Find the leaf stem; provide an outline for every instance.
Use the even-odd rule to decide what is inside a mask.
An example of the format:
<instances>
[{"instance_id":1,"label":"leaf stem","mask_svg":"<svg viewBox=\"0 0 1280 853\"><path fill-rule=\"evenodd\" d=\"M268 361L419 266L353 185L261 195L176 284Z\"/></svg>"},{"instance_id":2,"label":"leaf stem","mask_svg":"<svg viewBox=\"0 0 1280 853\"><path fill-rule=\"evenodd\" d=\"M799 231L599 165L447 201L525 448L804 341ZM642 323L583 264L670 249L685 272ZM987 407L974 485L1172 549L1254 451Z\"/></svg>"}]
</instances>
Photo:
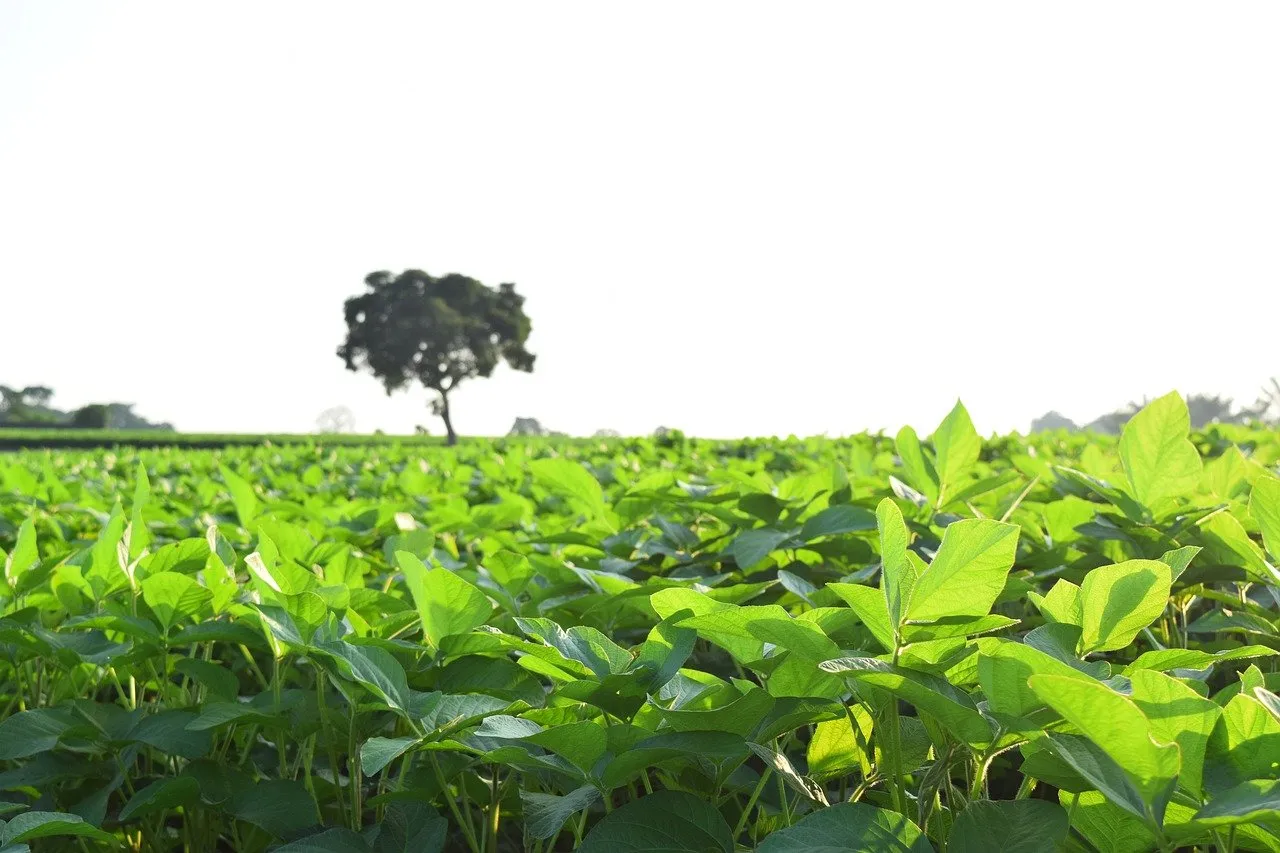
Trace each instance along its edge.
<instances>
[{"instance_id":1,"label":"leaf stem","mask_svg":"<svg viewBox=\"0 0 1280 853\"><path fill-rule=\"evenodd\" d=\"M318 713L330 768L330 773L333 785L338 794L337 799L338 809L341 823L346 824L348 820L346 812L345 798L343 797L339 783L339 767L338 758L333 736L326 713L327 705L325 697L326 674L320 666L316 664L316 684Z\"/></svg>"},{"instance_id":2,"label":"leaf stem","mask_svg":"<svg viewBox=\"0 0 1280 853\"><path fill-rule=\"evenodd\" d=\"M889 786L894 810L908 818L905 794L902 787L902 778L900 728L900 718L897 697L891 695L884 719L884 737L881 747L887 766L887 773L882 773Z\"/></svg>"},{"instance_id":3,"label":"leaf stem","mask_svg":"<svg viewBox=\"0 0 1280 853\"><path fill-rule=\"evenodd\" d=\"M493 776L491 782L491 794L489 820L488 827L489 853L498 853L498 838L501 810L501 802L499 786L499 766L493 765Z\"/></svg>"},{"instance_id":4,"label":"leaf stem","mask_svg":"<svg viewBox=\"0 0 1280 853\"><path fill-rule=\"evenodd\" d=\"M747 821L770 776L773 771L773 767L766 767L752 792L734 829L733 834L735 841L740 836L744 829Z\"/></svg>"},{"instance_id":5,"label":"leaf stem","mask_svg":"<svg viewBox=\"0 0 1280 853\"><path fill-rule=\"evenodd\" d=\"M975 761L975 770L969 795L970 802L984 798L987 771L994 756L991 752L986 751Z\"/></svg>"},{"instance_id":6,"label":"leaf stem","mask_svg":"<svg viewBox=\"0 0 1280 853\"><path fill-rule=\"evenodd\" d=\"M483 853L478 844L469 821L464 821L456 800L450 793L445 779L437 758L433 752L429 752L429 761L440 790L440 795L444 799L460 830L464 835L469 847L473 853Z\"/></svg>"}]
</instances>

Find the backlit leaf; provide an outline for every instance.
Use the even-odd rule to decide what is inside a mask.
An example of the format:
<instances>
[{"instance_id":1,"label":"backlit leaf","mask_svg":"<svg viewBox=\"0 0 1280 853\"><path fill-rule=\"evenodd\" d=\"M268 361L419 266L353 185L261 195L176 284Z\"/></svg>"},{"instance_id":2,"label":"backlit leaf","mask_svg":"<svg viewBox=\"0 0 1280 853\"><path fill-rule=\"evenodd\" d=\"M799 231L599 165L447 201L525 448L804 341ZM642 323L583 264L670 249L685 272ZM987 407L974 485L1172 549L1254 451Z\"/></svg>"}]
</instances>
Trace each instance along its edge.
<instances>
[{"instance_id":1,"label":"backlit leaf","mask_svg":"<svg viewBox=\"0 0 1280 853\"><path fill-rule=\"evenodd\" d=\"M1199 453L1189 439L1190 418L1186 404L1175 391L1148 404L1125 425L1119 444L1119 453L1132 496L1147 507L1152 507L1163 498L1180 496L1195 489L1201 476L1202 464Z\"/></svg>"}]
</instances>

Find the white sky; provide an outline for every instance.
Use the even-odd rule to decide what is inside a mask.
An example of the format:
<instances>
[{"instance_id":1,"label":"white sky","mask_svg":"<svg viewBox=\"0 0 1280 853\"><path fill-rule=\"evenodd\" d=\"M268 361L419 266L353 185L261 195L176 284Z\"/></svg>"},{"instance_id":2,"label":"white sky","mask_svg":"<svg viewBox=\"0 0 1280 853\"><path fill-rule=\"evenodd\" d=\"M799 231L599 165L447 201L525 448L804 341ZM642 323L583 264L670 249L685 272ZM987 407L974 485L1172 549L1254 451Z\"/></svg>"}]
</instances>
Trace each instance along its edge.
<instances>
[{"instance_id":1,"label":"white sky","mask_svg":"<svg viewBox=\"0 0 1280 853\"><path fill-rule=\"evenodd\" d=\"M342 303L372 270L412 267L517 283L534 324L535 373L476 380L455 394L455 420L461 433L502 434L519 415L574 433L646 433L661 424L704 435L845 433L907 422L928 431L960 396L983 432L1021 427L1051 407L1082 421L1145 394L1214 390L1250 403L1265 378L1280 371L1276 333L1280 264L1280 6L1272 2L745 3L91 2L0 0L0 383L51 385L64 408L96 400L135 401L139 412L189 430L310 431L320 410L345 403L362 431L440 430L420 390L387 398L374 378L347 373L334 352L343 335Z\"/></svg>"}]
</instances>

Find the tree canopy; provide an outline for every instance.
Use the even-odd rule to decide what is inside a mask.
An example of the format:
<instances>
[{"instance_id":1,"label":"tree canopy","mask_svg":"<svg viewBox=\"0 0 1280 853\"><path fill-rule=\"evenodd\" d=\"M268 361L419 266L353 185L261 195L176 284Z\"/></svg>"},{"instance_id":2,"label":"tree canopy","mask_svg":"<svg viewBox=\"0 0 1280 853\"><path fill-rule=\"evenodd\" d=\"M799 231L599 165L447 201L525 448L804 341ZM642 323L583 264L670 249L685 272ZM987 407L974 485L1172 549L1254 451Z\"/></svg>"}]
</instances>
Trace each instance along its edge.
<instances>
[{"instance_id":1,"label":"tree canopy","mask_svg":"<svg viewBox=\"0 0 1280 853\"><path fill-rule=\"evenodd\" d=\"M443 419L450 444L457 442L449 405L449 394L462 382L473 377L488 377L503 360L514 369L531 373L535 358L525 347L532 325L523 308L524 299L510 282L492 288L468 276L454 273L436 277L420 270L409 270L396 274L380 270L365 277L366 292L346 300L344 310L348 336L336 352L350 371L367 370L381 381L388 394L416 381L438 394L432 409Z\"/></svg>"},{"instance_id":2,"label":"tree canopy","mask_svg":"<svg viewBox=\"0 0 1280 853\"><path fill-rule=\"evenodd\" d=\"M0 384L0 419L20 421L27 420L51 420L46 410L53 395L53 390L45 386L27 386L20 389Z\"/></svg>"}]
</instances>

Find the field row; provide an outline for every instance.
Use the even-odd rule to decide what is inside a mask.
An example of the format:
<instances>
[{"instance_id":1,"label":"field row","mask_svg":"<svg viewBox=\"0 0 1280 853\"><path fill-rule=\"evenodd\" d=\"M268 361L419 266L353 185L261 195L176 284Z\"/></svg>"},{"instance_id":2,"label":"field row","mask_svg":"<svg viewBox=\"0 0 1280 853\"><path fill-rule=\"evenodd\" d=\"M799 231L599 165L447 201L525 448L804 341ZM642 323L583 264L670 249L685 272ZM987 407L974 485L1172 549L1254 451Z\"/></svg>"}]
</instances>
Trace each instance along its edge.
<instances>
[{"instance_id":1,"label":"field row","mask_svg":"<svg viewBox=\"0 0 1280 853\"><path fill-rule=\"evenodd\" d=\"M453 448L427 444L28 451L0 456L0 799L0 851L114 849L146 851L654 851L1015 851L1280 850L1280 573L1280 435L1227 426L1191 435L1185 404L1173 394L1149 405L1117 439L1066 433L982 441L960 405L928 436L726 442L696 440L472 441Z\"/></svg>"}]
</instances>

